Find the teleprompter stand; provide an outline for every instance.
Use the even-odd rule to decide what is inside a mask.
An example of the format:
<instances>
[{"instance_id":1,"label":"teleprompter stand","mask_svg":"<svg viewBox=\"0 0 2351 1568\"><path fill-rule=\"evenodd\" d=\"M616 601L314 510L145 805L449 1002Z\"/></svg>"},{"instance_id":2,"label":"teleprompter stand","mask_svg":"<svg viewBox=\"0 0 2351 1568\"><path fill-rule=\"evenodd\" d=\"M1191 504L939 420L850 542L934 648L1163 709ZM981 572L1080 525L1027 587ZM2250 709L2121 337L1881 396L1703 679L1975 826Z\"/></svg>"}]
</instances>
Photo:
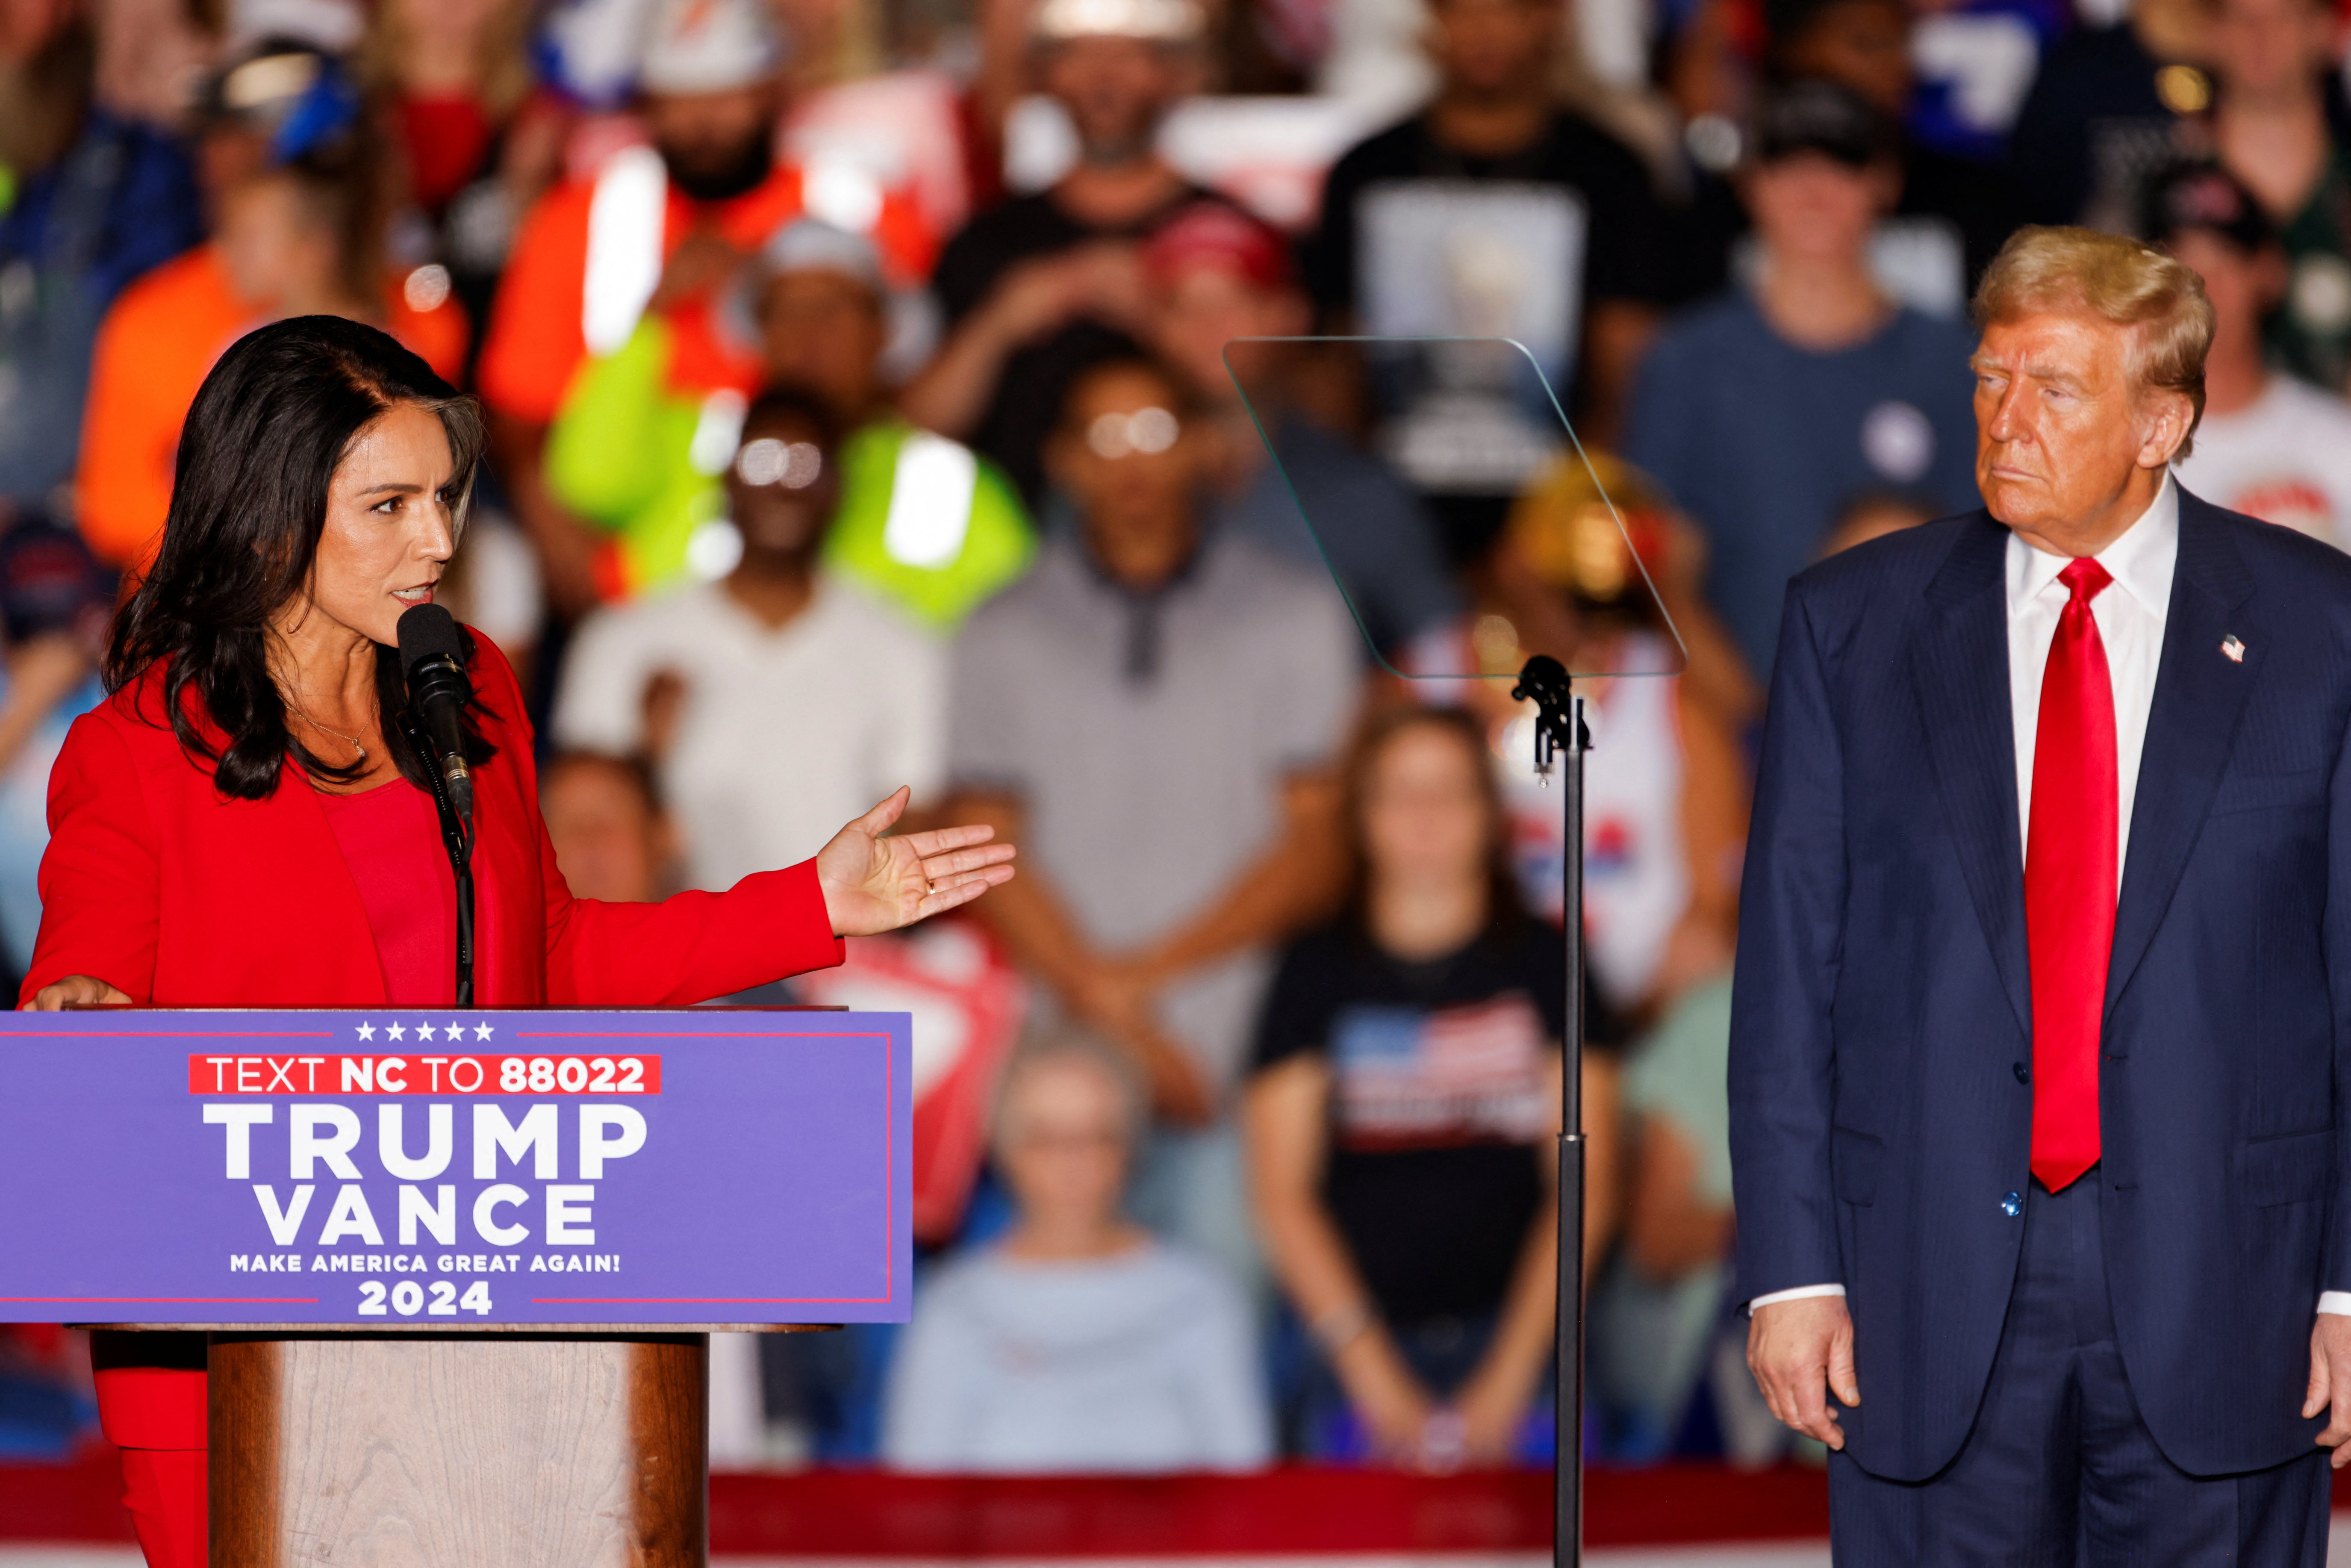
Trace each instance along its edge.
<instances>
[{"instance_id":1,"label":"teleprompter stand","mask_svg":"<svg viewBox=\"0 0 2351 1568\"><path fill-rule=\"evenodd\" d=\"M1563 1568L1581 1563L1584 1312L1583 1262L1585 1154L1580 1103L1585 958L1582 915L1583 858L1583 763L1591 740L1567 671L1556 659L1538 654L1528 660L1510 695L1537 703L1536 770L1548 780L1558 767L1564 820L1562 927L1566 977L1561 1124L1557 1165L1558 1277L1554 1367L1556 1440L1554 1563Z\"/></svg>"}]
</instances>

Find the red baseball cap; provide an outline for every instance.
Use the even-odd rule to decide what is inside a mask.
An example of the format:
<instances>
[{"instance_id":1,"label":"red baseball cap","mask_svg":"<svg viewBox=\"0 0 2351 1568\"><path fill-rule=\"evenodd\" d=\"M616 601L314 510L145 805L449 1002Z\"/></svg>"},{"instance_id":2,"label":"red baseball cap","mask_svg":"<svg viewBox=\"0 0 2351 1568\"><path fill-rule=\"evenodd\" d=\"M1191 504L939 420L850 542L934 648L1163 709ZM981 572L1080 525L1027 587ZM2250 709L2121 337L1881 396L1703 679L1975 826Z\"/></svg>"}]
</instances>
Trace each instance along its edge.
<instances>
[{"instance_id":1,"label":"red baseball cap","mask_svg":"<svg viewBox=\"0 0 2351 1568\"><path fill-rule=\"evenodd\" d=\"M1166 284L1196 268L1207 267L1236 275L1260 288L1286 287L1294 279L1291 254L1288 240L1271 226L1239 209L1220 202L1198 201L1178 210L1152 232L1142 249L1144 268L1155 282Z\"/></svg>"}]
</instances>

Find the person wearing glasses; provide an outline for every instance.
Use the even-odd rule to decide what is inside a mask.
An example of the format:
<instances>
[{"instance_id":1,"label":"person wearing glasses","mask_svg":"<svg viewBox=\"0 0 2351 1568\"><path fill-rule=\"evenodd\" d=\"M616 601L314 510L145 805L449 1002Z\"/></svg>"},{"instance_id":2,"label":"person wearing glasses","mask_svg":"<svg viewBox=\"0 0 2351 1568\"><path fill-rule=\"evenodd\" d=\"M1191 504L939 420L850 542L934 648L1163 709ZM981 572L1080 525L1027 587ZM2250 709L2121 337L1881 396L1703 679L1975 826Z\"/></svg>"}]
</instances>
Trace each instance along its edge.
<instances>
[{"instance_id":1,"label":"person wearing glasses","mask_svg":"<svg viewBox=\"0 0 2351 1568\"><path fill-rule=\"evenodd\" d=\"M935 638L819 563L841 499L841 429L828 402L813 393L773 388L752 402L724 482L725 517L714 530L727 557L722 575L597 612L583 624L564 674L551 727L565 747L616 755L650 754L682 841L685 884L718 891L756 868L803 859L828 840L847 802L907 785L918 807L935 799L944 763L944 648Z\"/></svg>"},{"instance_id":2,"label":"person wearing glasses","mask_svg":"<svg viewBox=\"0 0 2351 1568\"><path fill-rule=\"evenodd\" d=\"M1024 897L993 911L993 925L1050 1010L1087 1024L1131 1056L1149 1084L1158 1124L1139 1155L1131 1207L1136 1218L1244 1272L1256 1268L1229 1108L1276 945L1338 895L1335 761L1358 697L1362 645L1330 579L1204 522L1216 435L1178 375L1156 361L1123 356L1099 362L1074 381L1046 455L1055 486L1076 514L1023 580L977 610L955 647L949 741L950 816L1025 834Z\"/></svg>"}]
</instances>

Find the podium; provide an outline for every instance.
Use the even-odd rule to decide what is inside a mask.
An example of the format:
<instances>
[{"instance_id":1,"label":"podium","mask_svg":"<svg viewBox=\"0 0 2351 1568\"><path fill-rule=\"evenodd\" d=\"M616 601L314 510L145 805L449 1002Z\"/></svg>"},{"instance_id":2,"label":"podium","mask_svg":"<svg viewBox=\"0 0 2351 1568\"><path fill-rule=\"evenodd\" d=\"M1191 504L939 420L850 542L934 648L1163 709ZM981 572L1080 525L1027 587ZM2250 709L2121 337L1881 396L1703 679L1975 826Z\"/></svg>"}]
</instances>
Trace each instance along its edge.
<instances>
[{"instance_id":1,"label":"podium","mask_svg":"<svg viewBox=\"0 0 2351 1568\"><path fill-rule=\"evenodd\" d=\"M0 1236L0 1321L74 1321L93 1327L205 1335L213 1568L341 1564L686 1568L705 1563L707 1333L905 1319L910 1302L910 1038L905 1014L737 1012L116 1012L16 1016L0 1040L0 1188L20 1197Z\"/></svg>"},{"instance_id":2,"label":"podium","mask_svg":"<svg viewBox=\"0 0 2351 1568\"><path fill-rule=\"evenodd\" d=\"M538 1334L475 1333L402 1334L313 1333L213 1334L209 1351L213 1564L263 1568L330 1563L496 1563L532 1568L601 1563L695 1568L706 1562L705 1336L693 1333Z\"/></svg>"}]
</instances>

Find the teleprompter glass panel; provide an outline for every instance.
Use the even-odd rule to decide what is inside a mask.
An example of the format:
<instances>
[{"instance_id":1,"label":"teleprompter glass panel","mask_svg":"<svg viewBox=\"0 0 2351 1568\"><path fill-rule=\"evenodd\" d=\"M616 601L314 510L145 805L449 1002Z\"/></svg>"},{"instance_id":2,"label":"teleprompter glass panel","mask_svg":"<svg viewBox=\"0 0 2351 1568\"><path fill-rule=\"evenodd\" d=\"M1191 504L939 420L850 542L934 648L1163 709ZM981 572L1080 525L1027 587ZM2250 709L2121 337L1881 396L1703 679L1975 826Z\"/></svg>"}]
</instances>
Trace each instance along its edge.
<instances>
[{"instance_id":1,"label":"teleprompter glass panel","mask_svg":"<svg viewBox=\"0 0 2351 1568\"><path fill-rule=\"evenodd\" d=\"M1586 450L1569 423L1553 376L1520 341L1503 338L1296 337L1234 339L1224 361L1289 494L1380 666L1408 680L1515 682L1531 655L1549 654L1575 677L1671 675L1686 667L1686 645L1656 583L1688 543L1655 486L1620 461ZM1398 519L1408 511L1395 487L1339 454L1317 417L1334 401L1367 402L1376 451L1435 526L1437 549Z\"/></svg>"}]
</instances>

